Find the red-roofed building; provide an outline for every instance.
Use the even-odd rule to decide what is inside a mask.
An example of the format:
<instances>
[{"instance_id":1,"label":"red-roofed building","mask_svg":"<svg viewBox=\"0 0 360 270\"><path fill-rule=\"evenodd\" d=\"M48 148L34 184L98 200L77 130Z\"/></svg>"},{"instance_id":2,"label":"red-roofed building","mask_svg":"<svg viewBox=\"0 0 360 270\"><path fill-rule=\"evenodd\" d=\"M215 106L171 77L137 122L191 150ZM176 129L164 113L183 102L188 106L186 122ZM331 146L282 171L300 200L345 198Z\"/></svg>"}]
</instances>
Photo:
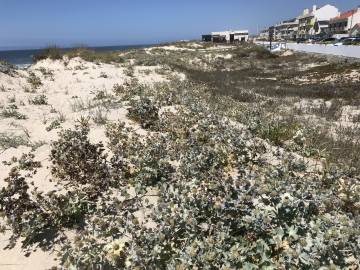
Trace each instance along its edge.
<instances>
[{"instance_id":1,"label":"red-roofed building","mask_svg":"<svg viewBox=\"0 0 360 270\"><path fill-rule=\"evenodd\" d=\"M342 13L338 16L331 19L329 25L329 33L334 35L335 34L349 34L350 30L357 24L360 23L360 7L357 8L346 12Z\"/></svg>"},{"instance_id":2,"label":"red-roofed building","mask_svg":"<svg viewBox=\"0 0 360 270\"><path fill-rule=\"evenodd\" d=\"M334 6L328 4L324 6L319 8L314 5L311 12L310 8L303 11L303 14L298 17L299 22L297 36L299 38L309 38L320 35L324 35L326 30L328 27L329 20L334 17L340 14L338 9Z\"/></svg>"}]
</instances>

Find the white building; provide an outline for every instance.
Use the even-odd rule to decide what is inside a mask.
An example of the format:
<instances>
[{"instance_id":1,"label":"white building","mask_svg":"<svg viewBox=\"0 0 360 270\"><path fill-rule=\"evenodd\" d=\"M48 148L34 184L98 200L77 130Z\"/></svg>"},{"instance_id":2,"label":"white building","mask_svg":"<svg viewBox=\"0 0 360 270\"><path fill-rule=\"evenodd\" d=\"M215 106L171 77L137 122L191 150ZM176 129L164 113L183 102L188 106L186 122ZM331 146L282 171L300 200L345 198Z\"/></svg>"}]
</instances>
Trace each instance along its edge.
<instances>
[{"instance_id":1,"label":"white building","mask_svg":"<svg viewBox=\"0 0 360 270\"><path fill-rule=\"evenodd\" d=\"M259 34L258 39L261 40L268 40L269 38L269 29L264 29L266 30L262 30Z\"/></svg>"},{"instance_id":2,"label":"white building","mask_svg":"<svg viewBox=\"0 0 360 270\"><path fill-rule=\"evenodd\" d=\"M360 7L359 7L352 10L345 12L341 13L340 15L335 17L330 20L329 27L329 33L333 35L338 34L349 34L350 30L356 25L360 22Z\"/></svg>"},{"instance_id":3,"label":"white building","mask_svg":"<svg viewBox=\"0 0 360 270\"><path fill-rule=\"evenodd\" d=\"M302 15L298 17L299 21L298 37L303 38L308 38L317 35L322 34L328 27L329 21L340 14L338 9L334 6L328 4L320 8L313 6L312 10L305 9Z\"/></svg>"},{"instance_id":4,"label":"white building","mask_svg":"<svg viewBox=\"0 0 360 270\"><path fill-rule=\"evenodd\" d=\"M214 42L225 42L229 43L240 42L247 42L249 39L249 31L247 30L237 30L236 31L232 31L212 32L211 34L213 43Z\"/></svg>"},{"instance_id":5,"label":"white building","mask_svg":"<svg viewBox=\"0 0 360 270\"><path fill-rule=\"evenodd\" d=\"M275 30L274 37L277 40L292 40L296 38L298 30L299 22L300 21L296 18L292 18L294 19L287 20L275 25L274 30Z\"/></svg>"}]
</instances>

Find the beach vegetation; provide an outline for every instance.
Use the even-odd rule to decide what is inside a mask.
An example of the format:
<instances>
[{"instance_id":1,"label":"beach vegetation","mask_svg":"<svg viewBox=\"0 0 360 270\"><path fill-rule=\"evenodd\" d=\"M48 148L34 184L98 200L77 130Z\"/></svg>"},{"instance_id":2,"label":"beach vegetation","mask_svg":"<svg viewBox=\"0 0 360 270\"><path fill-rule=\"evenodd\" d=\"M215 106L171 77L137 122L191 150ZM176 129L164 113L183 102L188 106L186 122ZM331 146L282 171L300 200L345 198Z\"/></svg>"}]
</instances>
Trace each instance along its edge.
<instances>
[{"instance_id":1,"label":"beach vegetation","mask_svg":"<svg viewBox=\"0 0 360 270\"><path fill-rule=\"evenodd\" d=\"M29 143L28 139L24 136L21 136L7 133L1 132L0 135L0 148L2 151L6 150L10 148L17 148L20 146L25 145L25 146L29 144Z\"/></svg>"},{"instance_id":2,"label":"beach vegetation","mask_svg":"<svg viewBox=\"0 0 360 270\"><path fill-rule=\"evenodd\" d=\"M48 105L48 99L46 95L42 94L40 95L39 95L31 99L30 97L29 102L29 104L36 105Z\"/></svg>"},{"instance_id":3,"label":"beach vegetation","mask_svg":"<svg viewBox=\"0 0 360 270\"><path fill-rule=\"evenodd\" d=\"M37 63L39 61L47 59L56 60L62 60L63 54L62 50L59 47L55 46L50 46L46 48L45 48L39 53L34 55L32 59L33 61L33 63Z\"/></svg>"},{"instance_id":4,"label":"beach vegetation","mask_svg":"<svg viewBox=\"0 0 360 270\"><path fill-rule=\"evenodd\" d=\"M57 129L61 127L61 121L58 119L56 119L52 121L48 127L46 127L46 131L50 132L51 131L55 129Z\"/></svg>"},{"instance_id":5,"label":"beach vegetation","mask_svg":"<svg viewBox=\"0 0 360 270\"><path fill-rule=\"evenodd\" d=\"M33 72L29 72L29 77L28 75L27 81L31 86L33 90L35 90L39 88L39 87L43 85L43 84L40 78Z\"/></svg>"},{"instance_id":6,"label":"beach vegetation","mask_svg":"<svg viewBox=\"0 0 360 270\"><path fill-rule=\"evenodd\" d=\"M341 122L350 106L358 107L356 81L346 84L336 81L308 80L315 71L312 65L328 65L327 60L296 54L290 56L274 55L255 45L226 46L222 51L207 44L199 53L185 43L176 45L183 50L130 51L123 59L134 59L136 65L158 64L173 72L186 74L186 81L169 76L164 83L142 84L135 78L114 86L112 94L102 90L91 92L93 98L86 100L73 96L73 112L88 110L90 115L81 117L72 128L61 129L51 145L49 177L58 189L46 193L40 191L31 183L42 163L32 154L12 161L12 167L0 192L0 212L6 223L5 229L11 234L8 249L20 245L28 255L36 248L56 253L60 268L68 269L345 269L357 269L360 264L360 236L359 131L352 121ZM107 112L122 105L128 112L126 119L107 121ZM93 139L91 120L102 127L105 137ZM59 128L61 123L55 121L48 126L49 130ZM18 143L4 139L5 148ZM326 67L323 72L329 72L334 67Z\"/></svg>"},{"instance_id":7,"label":"beach vegetation","mask_svg":"<svg viewBox=\"0 0 360 270\"><path fill-rule=\"evenodd\" d=\"M9 106L5 108L1 111L0 112L0 117L5 118L14 118L18 120L23 120L27 119L27 116L21 113L16 109L18 109L16 105L9 105Z\"/></svg>"},{"instance_id":8,"label":"beach vegetation","mask_svg":"<svg viewBox=\"0 0 360 270\"><path fill-rule=\"evenodd\" d=\"M92 114L92 120L93 120L95 124L100 125L105 125L107 123L108 119L107 114L103 107L99 106L98 106Z\"/></svg>"},{"instance_id":9,"label":"beach vegetation","mask_svg":"<svg viewBox=\"0 0 360 270\"><path fill-rule=\"evenodd\" d=\"M123 63L124 61L119 52L113 51L115 52L98 52L92 49L84 47L80 48L76 48L69 51L65 52L65 56L66 56L70 59L77 57L79 57L86 61L90 62L101 63Z\"/></svg>"}]
</instances>

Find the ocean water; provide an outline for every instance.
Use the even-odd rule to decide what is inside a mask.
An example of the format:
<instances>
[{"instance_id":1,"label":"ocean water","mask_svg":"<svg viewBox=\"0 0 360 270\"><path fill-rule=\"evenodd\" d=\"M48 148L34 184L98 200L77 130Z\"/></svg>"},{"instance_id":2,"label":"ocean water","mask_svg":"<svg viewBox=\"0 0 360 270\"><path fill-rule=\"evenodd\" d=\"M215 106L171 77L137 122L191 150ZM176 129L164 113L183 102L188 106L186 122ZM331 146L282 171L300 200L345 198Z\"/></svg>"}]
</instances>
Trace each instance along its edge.
<instances>
[{"instance_id":1,"label":"ocean water","mask_svg":"<svg viewBox=\"0 0 360 270\"><path fill-rule=\"evenodd\" d=\"M30 50L10 50L0 51L0 60L2 60L17 66L20 67L30 65L32 62L32 57L42 51L42 49L34 49ZM152 46L150 45L131 45L126 46L117 46L95 47L89 47L89 49L93 49L93 50L101 52L102 51L122 51L134 48L144 48ZM61 49L64 51L70 50L72 49Z\"/></svg>"}]
</instances>

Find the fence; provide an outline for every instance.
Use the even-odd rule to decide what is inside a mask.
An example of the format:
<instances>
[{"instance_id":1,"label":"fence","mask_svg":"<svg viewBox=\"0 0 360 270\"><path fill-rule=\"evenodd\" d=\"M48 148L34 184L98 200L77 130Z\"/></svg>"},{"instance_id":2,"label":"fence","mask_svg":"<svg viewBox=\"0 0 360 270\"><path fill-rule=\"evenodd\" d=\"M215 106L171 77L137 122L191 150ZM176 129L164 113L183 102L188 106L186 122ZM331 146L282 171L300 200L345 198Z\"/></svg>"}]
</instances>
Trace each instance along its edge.
<instances>
[{"instance_id":1,"label":"fence","mask_svg":"<svg viewBox=\"0 0 360 270\"><path fill-rule=\"evenodd\" d=\"M327 54L340 56L356 58L360 58L360 46L355 46L347 45L337 46L322 44L305 44L287 43L287 48L295 51L299 51L313 53Z\"/></svg>"},{"instance_id":2,"label":"fence","mask_svg":"<svg viewBox=\"0 0 360 270\"><path fill-rule=\"evenodd\" d=\"M303 44L279 42L273 42L272 51L284 49L290 49L296 51L306 52L311 53L315 53L332 55L341 56L355 58L360 58L360 46L344 45L338 46L323 44ZM262 46L269 47L269 42L256 42L257 44Z\"/></svg>"}]
</instances>

